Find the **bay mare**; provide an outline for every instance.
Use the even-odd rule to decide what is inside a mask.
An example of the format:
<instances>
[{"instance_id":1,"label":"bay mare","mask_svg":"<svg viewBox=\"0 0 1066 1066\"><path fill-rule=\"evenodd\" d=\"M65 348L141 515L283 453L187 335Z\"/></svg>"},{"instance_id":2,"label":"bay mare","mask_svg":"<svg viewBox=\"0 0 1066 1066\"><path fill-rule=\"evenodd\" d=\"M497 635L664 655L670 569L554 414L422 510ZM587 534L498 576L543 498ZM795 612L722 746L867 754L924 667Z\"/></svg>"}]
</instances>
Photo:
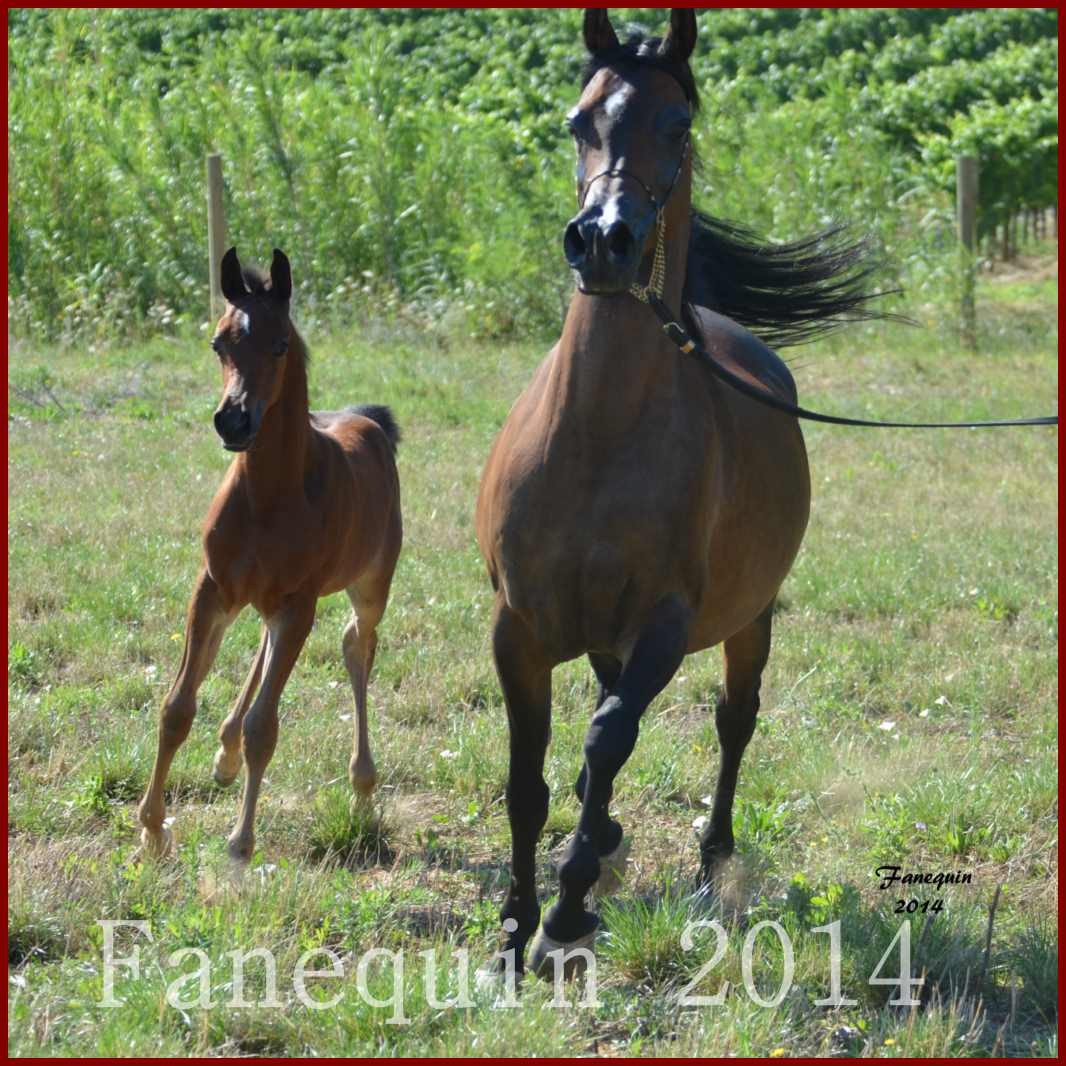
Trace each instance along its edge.
<instances>
[{"instance_id":1,"label":"bay mare","mask_svg":"<svg viewBox=\"0 0 1066 1066\"><path fill-rule=\"evenodd\" d=\"M636 744L641 715L689 654L722 643L725 671L715 716L722 757L711 814L700 840L700 882L709 885L734 847L732 808L742 754L754 731L762 673L769 654L775 597L797 554L808 521L810 485L805 447L798 423L715 380L668 339L640 294L649 286L680 316L714 359L774 394L795 402L797 390L786 364L745 326L778 345L806 340L843 318L867 317L865 244L844 240L837 229L785 246L762 246L749 232L693 210L690 126L699 98L687 61L697 40L694 11L674 10L664 39L636 36L620 43L604 9L589 9L583 25L588 58L581 97L566 118L576 145L578 212L566 229L562 248L578 282L559 339L515 403L487 460L479 492L475 529L495 594L492 647L510 724L510 759L506 795L512 835L511 881L500 915L518 966L540 920L533 859L550 801L542 770L550 734L552 669L561 662L586 654L601 687L575 789L582 804L578 824L558 867L560 899L545 915L528 964L539 970L550 951L591 945L598 918L585 907L586 896L622 844L622 827L608 812L615 779Z\"/></svg>"}]
</instances>

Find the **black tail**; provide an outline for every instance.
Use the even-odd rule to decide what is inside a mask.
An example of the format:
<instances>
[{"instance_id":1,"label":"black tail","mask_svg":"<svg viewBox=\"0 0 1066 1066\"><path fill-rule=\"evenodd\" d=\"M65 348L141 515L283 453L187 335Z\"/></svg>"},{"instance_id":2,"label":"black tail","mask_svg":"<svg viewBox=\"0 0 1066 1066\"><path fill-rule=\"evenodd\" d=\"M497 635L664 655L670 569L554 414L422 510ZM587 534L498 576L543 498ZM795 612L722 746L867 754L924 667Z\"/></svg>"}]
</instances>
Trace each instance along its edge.
<instances>
[{"instance_id":1,"label":"black tail","mask_svg":"<svg viewBox=\"0 0 1066 1066\"><path fill-rule=\"evenodd\" d=\"M793 242L777 245L761 241L752 229L693 210L684 300L721 313L745 326L773 348L803 343L830 332L845 322L875 319L909 320L868 306L872 300L901 290L868 292L868 282L880 267L867 237L852 238L841 224Z\"/></svg>"},{"instance_id":2,"label":"black tail","mask_svg":"<svg viewBox=\"0 0 1066 1066\"><path fill-rule=\"evenodd\" d=\"M394 453L401 439L401 432L389 407L382 405L356 405L348 408L350 412L358 414L370 419L379 425L385 433Z\"/></svg>"}]
</instances>

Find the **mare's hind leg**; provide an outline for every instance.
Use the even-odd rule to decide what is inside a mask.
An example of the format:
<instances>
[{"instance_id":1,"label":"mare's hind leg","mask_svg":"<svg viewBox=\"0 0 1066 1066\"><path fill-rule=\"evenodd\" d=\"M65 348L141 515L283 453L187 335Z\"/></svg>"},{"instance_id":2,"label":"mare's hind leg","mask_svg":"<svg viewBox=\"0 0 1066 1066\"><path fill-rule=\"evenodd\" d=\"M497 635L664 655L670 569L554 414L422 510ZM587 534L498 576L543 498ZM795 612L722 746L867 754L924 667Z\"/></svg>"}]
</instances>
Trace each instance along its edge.
<instances>
[{"instance_id":1,"label":"mare's hind leg","mask_svg":"<svg viewBox=\"0 0 1066 1066\"><path fill-rule=\"evenodd\" d=\"M719 698L715 713L716 728L721 748L721 763L711 815L700 841L701 862L700 884L708 884L734 849L732 810L739 769L744 751L755 729L761 676L770 652L773 606L773 601L756 620L724 642L725 676L724 692Z\"/></svg>"},{"instance_id":2,"label":"mare's hind leg","mask_svg":"<svg viewBox=\"0 0 1066 1066\"><path fill-rule=\"evenodd\" d=\"M253 699L259 684L268 641L267 629L264 625L259 646L248 677L230 713L221 725L219 735L220 747L214 758L213 777L218 785L227 786L235 780L241 765L241 730L244 717Z\"/></svg>"},{"instance_id":3,"label":"mare's hind leg","mask_svg":"<svg viewBox=\"0 0 1066 1066\"><path fill-rule=\"evenodd\" d=\"M653 698L665 687L685 656L687 645L689 610L677 600L671 599L661 602L648 624L644 627L610 694L595 714L585 739L586 783L581 813L575 835L559 868L560 900L546 915L529 963L535 971L546 963L548 954L558 947L583 946L591 941L599 919L584 909L585 896L600 874L597 839L615 778L636 745L640 718Z\"/></svg>"},{"instance_id":4,"label":"mare's hind leg","mask_svg":"<svg viewBox=\"0 0 1066 1066\"><path fill-rule=\"evenodd\" d=\"M242 746L246 772L244 792L238 823L228 839L228 850L232 859L244 863L250 860L254 849L254 819L263 777L276 745L278 729L278 703L285 684L294 666L313 623L317 596L312 592L291 597L280 612L267 620L268 640L260 690L244 717L242 724Z\"/></svg>"},{"instance_id":5,"label":"mare's hind leg","mask_svg":"<svg viewBox=\"0 0 1066 1066\"><path fill-rule=\"evenodd\" d=\"M162 705L159 721L157 753L150 781L138 809L138 818L142 825L142 843L149 854L162 857L170 849L170 834L164 828L165 807L164 790L167 775L175 754L188 735L196 712L196 694L217 654L225 629L233 618L222 609L218 587L204 569L199 575L188 607L183 658L176 678Z\"/></svg>"},{"instance_id":6,"label":"mare's hind leg","mask_svg":"<svg viewBox=\"0 0 1066 1066\"><path fill-rule=\"evenodd\" d=\"M371 795L377 784L377 774L369 743L367 700L368 685L377 647L376 627L384 612L388 591L387 582L383 590L379 582L353 584L347 591L353 607L353 614L343 633L342 644L344 659L352 687L355 706L355 719L352 756L349 767L349 779L356 799L365 799Z\"/></svg>"},{"instance_id":7,"label":"mare's hind leg","mask_svg":"<svg viewBox=\"0 0 1066 1066\"><path fill-rule=\"evenodd\" d=\"M549 790L542 773L550 732L552 664L520 617L498 599L496 606L493 630L493 655L507 710L509 730L509 765L506 799L512 839L511 882L500 913L506 935L505 951L513 949L515 971L522 972L525 946L537 927L540 915L535 882L535 848L548 814Z\"/></svg>"}]
</instances>

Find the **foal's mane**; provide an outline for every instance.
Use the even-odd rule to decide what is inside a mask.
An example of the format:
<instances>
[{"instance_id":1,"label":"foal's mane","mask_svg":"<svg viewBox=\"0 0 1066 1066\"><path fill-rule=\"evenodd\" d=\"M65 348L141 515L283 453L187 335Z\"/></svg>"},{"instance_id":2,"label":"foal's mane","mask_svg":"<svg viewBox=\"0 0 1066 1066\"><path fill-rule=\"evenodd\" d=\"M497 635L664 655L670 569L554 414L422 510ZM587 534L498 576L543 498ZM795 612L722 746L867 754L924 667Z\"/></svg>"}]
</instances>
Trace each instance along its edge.
<instances>
[{"instance_id":1,"label":"foal's mane","mask_svg":"<svg viewBox=\"0 0 1066 1066\"><path fill-rule=\"evenodd\" d=\"M897 317L870 307L871 302L888 292L868 292L868 283L881 266L870 237L853 235L847 224L838 223L789 243L771 244L747 226L713 216L692 207L686 277L682 297L690 327L695 325L692 307L697 305L719 312L749 329L772 347L794 346L831 332L846 322ZM604 66L652 68L674 77L685 93L693 114L699 109L698 91L688 62L658 51L661 40L631 26L625 41L589 56L581 73L583 87ZM700 162L692 149L693 166L698 168Z\"/></svg>"}]
</instances>

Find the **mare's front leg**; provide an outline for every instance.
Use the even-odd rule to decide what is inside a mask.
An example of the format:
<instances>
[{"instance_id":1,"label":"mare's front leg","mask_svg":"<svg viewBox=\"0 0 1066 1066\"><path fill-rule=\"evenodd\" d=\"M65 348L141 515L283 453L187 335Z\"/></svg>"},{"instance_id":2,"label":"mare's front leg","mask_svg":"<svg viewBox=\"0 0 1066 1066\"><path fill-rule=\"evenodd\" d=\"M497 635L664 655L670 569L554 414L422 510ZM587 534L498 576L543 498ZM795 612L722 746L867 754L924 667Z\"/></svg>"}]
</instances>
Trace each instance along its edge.
<instances>
[{"instance_id":1,"label":"mare's front leg","mask_svg":"<svg viewBox=\"0 0 1066 1066\"><path fill-rule=\"evenodd\" d=\"M599 824L596 834L597 849L601 864L601 876L593 890L595 894L602 894L613 890L621 882L628 846L623 847L623 831L620 823L609 817L606 803L599 812ZM611 656L600 653L589 653L588 657L597 679L599 691L596 706L597 711L609 696L619 677L622 664ZM579 802L583 801L587 782L587 766L583 764L575 785L575 791Z\"/></svg>"},{"instance_id":2,"label":"mare's front leg","mask_svg":"<svg viewBox=\"0 0 1066 1066\"><path fill-rule=\"evenodd\" d=\"M715 720L721 751L721 765L710 819L701 837L700 848L701 855L700 886L709 885L734 849L732 811L739 770L744 751L755 729L761 679L770 652L773 606L773 601L757 619L724 642L725 676L724 692L716 705Z\"/></svg>"},{"instance_id":3,"label":"mare's front leg","mask_svg":"<svg viewBox=\"0 0 1066 1066\"><path fill-rule=\"evenodd\" d=\"M262 683L258 694L242 721L242 745L246 774L242 805L237 825L227 841L230 858L242 863L250 861L254 848L254 819L263 776L275 749L278 730L278 705L281 694L313 624L317 597L312 593L293 595L281 610L266 621L267 641Z\"/></svg>"},{"instance_id":4,"label":"mare's front leg","mask_svg":"<svg viewBox=\"0 0 1066 1066\"><path fill-rule=\"evenodd\" d=\"M175 754L187 737L196 713L196 694L216 656L225 630L235 615L223 609L219 588L204 568L198 576L187 612L184 652L177 676L162 705L159 721L157 753L150 781L138 809L138 818L142 825L142 842L149 855L164 856L170 848L170 833L164 827L165 810L164 789L167 775Z\"/></svg>"},{"instance_id":5,"label":"mare's front leg","mask_svg":"<svg viewBox=\"0 0 1066 1066\"><path fill-rule=\"evenodd\" d=\"M542 773L550 732L552 665L523 621L508 607L497 600L493 633L493 654L508 714L510 752L506 799L512 838L511 882L500 914L507 935L504 951L514 949L515 972L522 972L525 946L538 927L540 912L535 883L535 848L548 814L549 790Z\"/></svg>"},{"instance_id":6,"label":"mare's front leg","mask_svg":"<svg viewBox=\"0 0 1066 1066\"><path fill-rule=\"evenodd\" d=\"M640 634L614 686L593 717L585 742L585 788L577 830L559 868L560 900L547 913L531 955L530 965L535 971L546 965L548 953L561 948L590 945L599 920L584 908L585 895L600 875L599 843L615 778L635 746L642 714L675 673L686 653L689 610L675 598L662 602Z\"/></svg>"}]
</instances>

